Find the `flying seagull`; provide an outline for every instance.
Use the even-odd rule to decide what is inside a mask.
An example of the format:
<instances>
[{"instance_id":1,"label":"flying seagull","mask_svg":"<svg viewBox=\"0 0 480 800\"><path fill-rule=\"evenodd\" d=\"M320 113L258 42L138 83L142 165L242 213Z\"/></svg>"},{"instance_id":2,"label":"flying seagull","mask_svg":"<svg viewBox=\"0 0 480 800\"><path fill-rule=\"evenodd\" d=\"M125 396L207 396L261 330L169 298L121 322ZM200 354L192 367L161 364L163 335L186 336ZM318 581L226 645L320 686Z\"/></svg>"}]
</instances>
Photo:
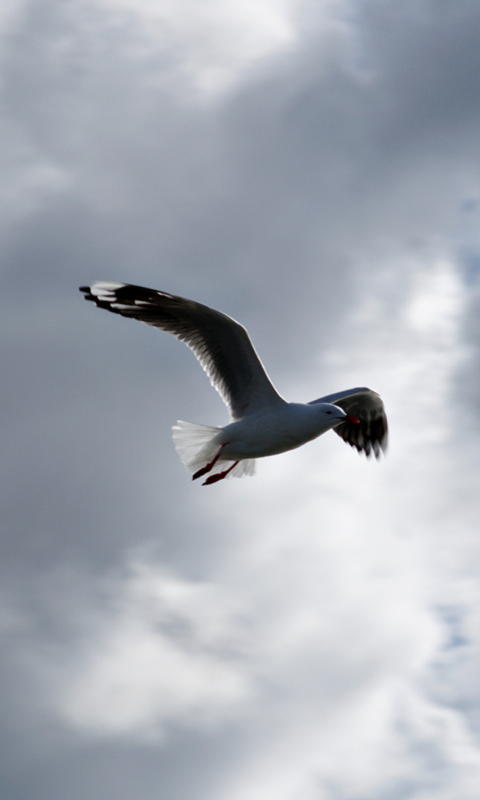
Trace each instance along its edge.
<instances>
[{"instance_id":1,"label":"flying seagull","mask_svg":"<svg viewBox=\"0 0 480 800\"><path fill-rule=\"evenodd\" d=\"M255 474L257 458L279 454L296 448L332 429L346 442L368 456L374 453L377 458L386 447L388 428L383 402L377 393L366 387L355 388L321 397L306 404L287 402L279 395L268 377L245 328L229 316L199 303L161 291L122 283L102 281L80 288L86 299L111 312L136 319L170 333L190 347L229 409L232 421L224 427L214 427L180 421L172 428L175 447L184 465L192 472L194 480L209 474L203 485L209 485L230 476L240 477Z\"/></svg>"}]
</instances>

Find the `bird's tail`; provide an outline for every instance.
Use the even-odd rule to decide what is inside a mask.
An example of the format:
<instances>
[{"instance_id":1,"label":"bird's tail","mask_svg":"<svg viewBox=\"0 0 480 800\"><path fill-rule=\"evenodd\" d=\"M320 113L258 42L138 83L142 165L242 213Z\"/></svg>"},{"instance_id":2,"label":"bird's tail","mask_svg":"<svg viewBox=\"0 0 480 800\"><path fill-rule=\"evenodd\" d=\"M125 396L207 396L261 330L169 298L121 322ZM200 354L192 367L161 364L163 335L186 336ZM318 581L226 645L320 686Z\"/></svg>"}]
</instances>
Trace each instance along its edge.
<instances>
[{"instance_id":1,"label":"bird's tail","mask_svg":"<svg viewBox=\"0 0 480 800\"><path fill-rule=\"evenodd\" d=\"M172 429L175 448L183 464L193 473L201 469L214 460L221 446L218 435L223 428L203 425L179 420ZM240 460L227 476L242 477L246 475L254 475L256 471L256 461L252 459ZM229 468L235 462L218 459L209 473L213 475Z\"/></svg>"}]
</instances>

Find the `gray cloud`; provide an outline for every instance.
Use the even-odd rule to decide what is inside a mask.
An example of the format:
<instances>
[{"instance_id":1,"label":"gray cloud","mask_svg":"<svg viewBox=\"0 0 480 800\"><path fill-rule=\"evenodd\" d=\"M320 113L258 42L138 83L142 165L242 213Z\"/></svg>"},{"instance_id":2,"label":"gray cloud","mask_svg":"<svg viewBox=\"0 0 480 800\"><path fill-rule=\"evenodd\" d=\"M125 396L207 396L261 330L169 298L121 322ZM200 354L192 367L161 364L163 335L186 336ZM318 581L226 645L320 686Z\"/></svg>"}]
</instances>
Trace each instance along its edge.
<instances>
[{"instance_id":1,"label":"gray cloud","mask_svg":"<svg viewBox=\"0 0 480 800\"><path fill-rule=\"evenodd\" d=\"M366 797L474 800L478 791L478 422L478 348L475 211L478 200L478 41L480 14L476 3L340 3L316 10L302 4L223 6L136 5L26 3L3 22L2 222L3 314L2 622L1 795L35 798L165 798L361 800ZM112 317L82 302L76 286L99 278L127 280L183 294L220 308L245 323L278 389L295 400L366 382L383 393L393 430L389 458L377 466L359 459L332 436L262 465L256 478L203 490L190 482L172 447L170 428L177 418L222 425L226 414L187 349L150 329Z\"/></svg>"}]
</instances>

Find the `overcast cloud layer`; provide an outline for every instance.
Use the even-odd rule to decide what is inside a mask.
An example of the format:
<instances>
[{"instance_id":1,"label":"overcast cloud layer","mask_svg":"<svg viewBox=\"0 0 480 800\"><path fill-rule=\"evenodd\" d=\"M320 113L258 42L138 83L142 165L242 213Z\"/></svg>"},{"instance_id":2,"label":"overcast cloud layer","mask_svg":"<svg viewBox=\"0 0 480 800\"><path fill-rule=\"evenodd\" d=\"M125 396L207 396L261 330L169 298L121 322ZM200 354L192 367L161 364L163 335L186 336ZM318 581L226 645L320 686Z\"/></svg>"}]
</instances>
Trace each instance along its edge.
<instances>
[{"instance_id":1,"label":"overcast cloud layer","mask_svg":"<svg viewBox=\"0 0 480 800\"><path fill-rule=\"evenodd\" d=\"M480 5L476 0L448 3L438 0L203 0L12 1L1 7L0 236L2 259L2 547L0 565L1 702L0 797L14 800L477 800L480 782L480 554L479 549L480 404ZM225 425L227 413L188 350L172 338L85 305L76 287L99 279L129 281L197 299L233 315L247 326L274 383L287 399L304 401L351 386L368 385L383 394L391 425L390 450L380 463L367 462L331 433L295 452L260 462L257 476L204 488L193 483L174 452L170 429L177 419Z\"/></svg>"}]
</instances>

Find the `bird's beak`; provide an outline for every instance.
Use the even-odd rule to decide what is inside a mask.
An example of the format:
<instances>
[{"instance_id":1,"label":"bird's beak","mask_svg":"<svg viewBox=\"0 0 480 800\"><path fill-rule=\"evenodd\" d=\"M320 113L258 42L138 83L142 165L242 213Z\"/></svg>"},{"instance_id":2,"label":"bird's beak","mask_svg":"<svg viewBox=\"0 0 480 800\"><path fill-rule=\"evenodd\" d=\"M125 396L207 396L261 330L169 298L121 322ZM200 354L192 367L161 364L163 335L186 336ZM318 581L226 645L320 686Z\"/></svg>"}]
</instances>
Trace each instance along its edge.
<instances>
[{"instance_id":1,"label":"bird's beak","mask_svg":"<svg viewBox=\"0 0 480 800\"><path fill-rule=\"evenodd\" d=\"M347 415L344 421L347 422L355 424L360 424L360 420L355 416L351 414L347 414Z\"/></svg>"}]
</instances>

